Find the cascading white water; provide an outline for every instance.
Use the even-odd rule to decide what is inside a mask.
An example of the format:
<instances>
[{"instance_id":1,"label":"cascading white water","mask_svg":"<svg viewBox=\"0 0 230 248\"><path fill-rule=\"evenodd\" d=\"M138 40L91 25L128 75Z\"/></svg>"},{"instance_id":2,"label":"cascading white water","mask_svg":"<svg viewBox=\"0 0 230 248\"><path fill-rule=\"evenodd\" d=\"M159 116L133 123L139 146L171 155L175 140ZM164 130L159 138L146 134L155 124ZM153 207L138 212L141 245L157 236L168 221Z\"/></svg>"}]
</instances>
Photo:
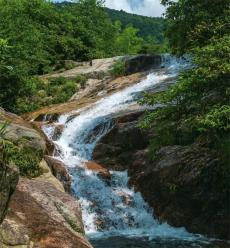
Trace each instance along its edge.
<instances>
[{"instance_id":1,"label":"cascading white water","mask_svg":"<svg viewBox=\"0 0 230 248\"><path fill-rule=\"evenodd\" d=\"M56 157L65 163L69 170L72 176L72 189L73 193L79 200L81 204L86 232L89 236L102 235L140 235L168 237L188 239L194 237L181 228L173 228L166 224L160 224L154 218L151 210L141 196L141 195L128 187L128 179L127 172L119 172L111 171L112 178L109 184L99 177L97 173L87 169L84 163L92 159L92 154L96 144L112 127L111 115L127 109L132 105L136 103L136 95L167 79L175 76L180 68L186 66L186 63L181 63L174 60L172 65L167 65L166 73L161 71L150 73L146 78L137 84L100 100L94 104L89 108L76 111L80 114L71 120L67 118L75 113L64 115L59 118L59 123L65 125L64 131L59 139L55 142L59 148L60 154ZM44 126L44 130L49 136L52 131L49 127Z\"/></svg>"}]
</instances>

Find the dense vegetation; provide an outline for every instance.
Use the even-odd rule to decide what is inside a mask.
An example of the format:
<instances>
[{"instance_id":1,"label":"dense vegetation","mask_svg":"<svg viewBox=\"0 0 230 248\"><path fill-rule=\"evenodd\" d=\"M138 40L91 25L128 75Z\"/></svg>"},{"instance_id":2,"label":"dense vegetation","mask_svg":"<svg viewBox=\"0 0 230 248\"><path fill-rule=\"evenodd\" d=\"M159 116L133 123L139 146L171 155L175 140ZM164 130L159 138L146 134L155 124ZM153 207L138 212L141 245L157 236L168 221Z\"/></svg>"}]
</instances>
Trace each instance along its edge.
<instances>
[{"instance_id":1,"label":"dense vegetation","mask_svg":"<svg viewBox=\"0 0 230 248\"><path fill-rule=\"evenodd\" d=\"M30 111L47 104L66 101L69 96L76 91L79 87L78 81L67 82L62 81L57 87L58 91L50 90L51 86L47 86L37 77L32 77L35 75L41 75L52 71L59 68L60 61L67 60L73 60L77 61L88 60L95 58L110 57L115 55L134 54L141 52L157 52L161 50L160 42L162 39L162 26L157 24L153 30L156 29L160 36L155 38L151 36L145 39L142 37L138 36L139 30L131 24L126 26L122 25L118 20L114 22L110 19L103 6L103 1L89 0L82 0L75 4L54 4L47 0L0 0L0 105L11 112L20 113Z\"/></svg>"},{"instance_id":2,"label":"dense vegetation","mask_svg":"<svg viewBox=\"0 0 230 248\"><path fill-rule=\"evenodd\" d=\"M148 94L142 102L152 105L160 103L165 106L149 113L142 123L142 127L156 127L159 138L152 141L152 156L154 157L159 148L166 145L185 145L197 142L218 152L219 156L223 162L221 183L226 186L223 190L228 188L229 178L230 124L230 15L230 4L229 0L184 0L174 1L164 0L163 3L168 7L166 16L169 24L167 32L170 46L173 52L178 55L188 53L192 58L194 66L181 74L176 84L171 87L166 92L155 95Z\"/></svg>"},{"instance_id":3,"label":"dense vegetation","mask_svg":"<svg viewBox=\"0 0 230 248\"><path fill-rule=\"evenodd\" d=\"M121 10L120 11L111 9L106 9L106 10L109 15L109 16L113 22L118 21L120 21L123 29L128 25L131 24L136 28L138 29L138 35L145 39L150 36L155 38L159 43L163 43L165 39L164 32L166 25L165 19L164 19L160 17L147 17L134 14L126 13L125 11Z\"/></svg>"},{"instance_id":4,"label":"dense vegetation","mask_svg":"<svg viewBox=\"0 0 230 248\"><path fill-rule=\"evenodd\" d=\"M22 145L24 143L28 142L28 140L21 139L16 142L11 141L7 139L6 139L5 135L7 131L7 129L8 123L6 122L4 123L0 123L0 164L7 165L14 165L18 167L21 176L31 177L35 177L39 176L42 172L42 171L39 165L43 155L43 151L37 151L36 149Z\"/></svg>"}]
</instances>

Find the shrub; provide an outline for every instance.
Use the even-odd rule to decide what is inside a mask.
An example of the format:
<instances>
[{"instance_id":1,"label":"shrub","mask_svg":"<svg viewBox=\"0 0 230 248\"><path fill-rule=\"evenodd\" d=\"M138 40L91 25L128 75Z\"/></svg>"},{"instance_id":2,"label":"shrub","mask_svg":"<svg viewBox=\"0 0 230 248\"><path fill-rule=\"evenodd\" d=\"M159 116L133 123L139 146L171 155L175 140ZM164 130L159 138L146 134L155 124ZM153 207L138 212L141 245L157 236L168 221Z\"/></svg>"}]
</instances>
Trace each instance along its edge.
<instances>
[{"instance_id":1,"label":"shrub","mask_svg":"<svg viewBox=\"0 0 230 248\"><path fill-rule=\"evenodd\" d=\"M16 165L19 169L20 173L21 176L26 177L35 177L40 176L42 172L40 167L39 164L42 158L42 152L37 151L32 148L27 147L23 147L17 146L10 141L6 140L2 140L2 147L4 154L4 160L8 163L12 163Z\"/></svg>"},{"instance_id":2,"label":"shrub","mask_svg":"<svg viewBox=\"0 0 230 248\"><path fill-rule=\"evenodd\" d=\"M116 61L113 65L112 71L111 72L112 76L117 77L125 75L125 61L122 59L120 59Z\"/></svg>"}]
</instances>

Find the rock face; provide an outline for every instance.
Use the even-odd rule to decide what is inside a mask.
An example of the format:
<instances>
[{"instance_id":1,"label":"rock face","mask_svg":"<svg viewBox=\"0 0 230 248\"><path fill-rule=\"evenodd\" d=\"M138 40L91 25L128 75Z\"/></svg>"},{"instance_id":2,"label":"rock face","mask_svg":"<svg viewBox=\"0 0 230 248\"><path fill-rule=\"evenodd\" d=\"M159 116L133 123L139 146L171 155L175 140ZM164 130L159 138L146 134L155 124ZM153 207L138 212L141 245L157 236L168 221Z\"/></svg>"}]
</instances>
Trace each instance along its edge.
<instances>
[{"instance_id":1,"label":"rock face","mask_svg":"<svg viewBox=\"0 0 230 248\"><path fill-rule=\"evenodd\" d=\"M0 162L0 224L1 224L8 208L8 206L11 196L13 193L18 182L19 176L19 175L18 171L16 167L12 165L7 165L2 162Z\"/></svg>"},{"instance_id":2,"label":"rock face","mask_svg":"<svg viewBox=\"0 0 230 248\"><path fill-rule=\"evenodd\" d=\"M46 121L51 122L56 121L61 114L68 113L74 110L75 111L80 109L89 107L97 101L104 97L137 83L144 77L144 73L136 73L131 75L127 76L120 77L115 79L113 78L108 78L97 80L89 79L86 84L86 87L78 92L73 96L71 97L70 101L65 103L52 105L24 115L24 118L28 120L34 120L37 122Z\"/></svg>"},{"instance_id":3,"label":"rock face","mask_svg":"<svg viewBox=\"0 0 230 248\"><path fill-rule=\"evenodd\" d=\"M149 139L154 137L154 129L149 133L143 133L136 127L137 121L141 115L133 113L116 118L114 129L104 136L95 149L93 159L98 163L102 164L109 169L118 170L127 170L130 178L129 182L137 191L141 192L144 198L154 210L154 214L158 217L160 221L167 222L173 226L180 227L186 227L188 231L207 235L211 237L224 238L230 238L229 231L229 203L228 190L222 193L222 180L223 176L220 172L223 165L214 152L198 144L194 144L189 146L175 146L165 147L160 150L155 161L149 161Z\"/></svg>"},{"instance_id":4,"label":"rock face","mask_svg":"<svg viewBox=\"0 0 230 248\"><path fill-rule=\"evenodd\" d=\"M58 190L51 184L47 182L42 182L25 179L21 179L13 196L10 205L10 210L5 219L0 229L0 247L4 248L11 247L54 248L58 247L67 248L91 248L91 246L84 237L84 229L82 224L80 207L76 200L67 194Z\"/></svg>"},{"instance_id":5,"label":"rock face","mask_svg":"<svg viewBox=\"0 0 230 248\"><path fill-rule=\"evenodd\" d=\"M137 120L143 113L142 111L139 112L127 113L126 115L118 117L114 120L114 127L108 134L103 137L96 147L93 154L93 158L97 163L105 165L107 168L115 170L125 170L129 168L129 164L133 161L133 155L136 150L144 149L148 144L147 133L141 131L137 126L138 123Z\"/></svg>"},{"instance_id":6,"label":"rock face","mask_svg":"<svg viewBox=\"0 0 230 248\"><path fill-rule=\"evenodd\" d=\"M64 71L65 72L60 72L49 74L42 76L43 79L52 78L62 77L69 78L74 78L78 75L84 75L88 77L89 78L100 79L107 75L109 75L110 70L115 61L119 59L121 57L116 57L112 58L98 59L93 60L90 62L86 62L79 65L72 69Z\"/></svg>"},{"instance_id":7,"label":"rock face","mask_svg":"<svg viewBox=\"0 0 230 248\"><path fill-rule=\"evenodd\" d=\"M143 71L161 67L160 66L162 61L162 57L159 55L136 55L138 56L133 56L126 58L125 63L125 67L126 73L127 75L138 72Z\"/></svg>"},{"instance_id":8,"label":"rock face","mask_svg":"<svg viewBox=\"0 0 230 248\"><path fill-rule=\"evenodd\" d=\"M164 147L159 151L157 160L152 162L147 162L146 154L142 154L131 167L130 172L131 180L131 184L135 186L136 190L140 191L148 203L152 206L157 217L162 221L166 221L170 224L177 227L184 226L191 232L196 233L200 233L208 235L212 237L225 238L229 238L229 209L228 192L224 192L220 191L222 182L220 182L222 175L218 172L223 170L220 166L224 166L219 160L216 154L208 149L197 144L189 146L176 146Z\"/></svg>"},{"instance_id":9,"label":"rock face","mask_svg":"<svg viewBox=\"0 0 230 248\"><path fill-rule=\"evenodd\" d=\"M48 165L51 170L53 175L62 183L64 188L66 192L70 193L71 191L71 178L65 166L61 161L49 156L45 156L45 159Z\"/></svg>"},{"instance_id":10,"label":"rock face","mask_svg":"<svg viewBox=\"0 0 230 248\"><path fill-rule=\"evenodd\" d=\"M41 132L39 123L28 123L16 115L4 111L0 108L0 123L8 122L4 138L13 143L15 146L26 147L39 152L39 158L37 164L41 172L36 178L31 179L21 178L17 187L13 195L12 194L18 181L18 172L14 167L0 163L0 247L3 248L15 247L20 248L54 248L58 247L69 248L91 248L91 246L84 236L84 231L79 202L64 191L70 191L70 177L63 164L44 154L53 154L54 145L49 143L47 137ZM6 210L9 204L9 208L6 215Z\"/></svg>"},{"instance_id":11,"label":"rock face","mask_svg":"<svg viewBox=\"0 0 230 248\"><path fill-rule=\"evenodd\" d=\"M5 123L5 122L9 123L6 128L4 137L14 143L20 143L21 146L29 147L34 149L38 151L44 152L46 149L46 145L45 141L38 131L35 130L31 124L25 121L20 117L11 113L7 112L0 108L0 123Z\"/></svg>"}]
</instances>

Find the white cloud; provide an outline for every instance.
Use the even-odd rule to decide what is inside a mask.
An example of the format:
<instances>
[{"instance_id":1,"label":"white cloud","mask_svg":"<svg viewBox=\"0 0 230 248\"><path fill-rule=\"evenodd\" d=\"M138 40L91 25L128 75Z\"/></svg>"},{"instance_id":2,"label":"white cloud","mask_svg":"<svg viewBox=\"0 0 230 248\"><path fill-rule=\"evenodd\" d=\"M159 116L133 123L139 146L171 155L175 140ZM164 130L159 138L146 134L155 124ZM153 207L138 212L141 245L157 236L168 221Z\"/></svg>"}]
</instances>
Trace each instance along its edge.
<instances>
[{"instance_id":1,"label":"white cloud","mask_svg":"<svg viewBox=\"0 0 230 248\"><path fill-rule=\"evenodd\" d=\"M163 13L165 9L160 3L160 0L106 0L105 3L106 6L113 9L121 10L121 9L127 12L132 13L149 16L161 16Z\"/></svg>"}]
</instances>

